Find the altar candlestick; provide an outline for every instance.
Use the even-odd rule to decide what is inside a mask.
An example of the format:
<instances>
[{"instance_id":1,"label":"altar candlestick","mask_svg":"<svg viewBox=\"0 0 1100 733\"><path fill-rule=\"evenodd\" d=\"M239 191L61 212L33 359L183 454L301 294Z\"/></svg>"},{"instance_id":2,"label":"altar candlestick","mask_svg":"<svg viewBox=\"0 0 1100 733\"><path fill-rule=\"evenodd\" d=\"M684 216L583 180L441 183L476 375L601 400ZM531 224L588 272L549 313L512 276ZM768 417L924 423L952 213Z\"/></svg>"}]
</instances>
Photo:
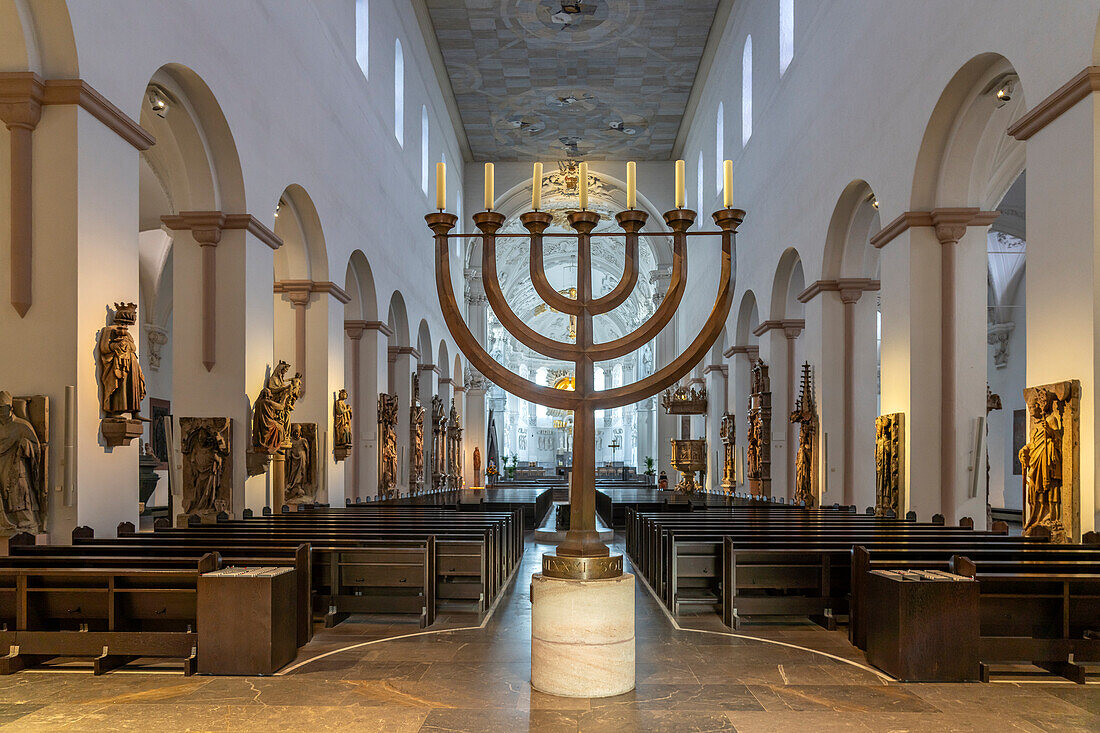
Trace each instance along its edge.
<instances>
[{"instance_id":1,"label":"altar candlestick","mask_svg":"<svg viewBox=\"0 0 1100 733\"><path fill-rule=\"evenodd\" d=\"M636 208L637 199L636 184L636 163L632 161L627 163L627 202L626 200L627 209L632 210Z\"/></svg>"},{"instance_id":2,"label":"altar candlestick","mask_svg":"<svg viewBox=\"0 0 1100 733\"><path fill-rule=\"evenodd\" d=\"M733 168L733 162L730 160L725 160L723 165L724 197L724 208L731 208L732 204Z\"/></svg>"},{"instance_id":3,"label":"altar candlestick","mask_svg":"<svg viewBox=\"0 0 1100 733\"><path fill-rule=\"evenodd\" d=\"M484 176L485 180L484 187L484 207L486 211L492 211L494 203L494 163L485 163Z\"/></svg>"},{"instance_id":4,"label":"altar candlestick","mask_svg":"<svg viewBox=\"0 0 1100 733\"><path fill-rule=\"evenodd\" d=\"M686 208L685 185L685 160L677 160L675 164L675 208Z\"/></svg>"},{"instance_id":5,"label":"altar candlestick","mask_svg":"<svg viewBox=\"0 0 1100 733\"><path fill-rule=\"evenodd\" d=\"M579 206L581 210L586 210L588 205L588 162L581 162L579 166Z\"/></svg>"},{"instance_id":6,"label":"altar candlestick","mask_svg":"<svg viewBox=\"0 0 1100 733\"><path fill-rule=\"evenodd\" d=\"M533 164L532 197L532 209L538 211L541 204L541 190L543 174L543 165L540 161Z\"/></svg>"},{"instance_id":7,"label":"altar candlestick","mask_svg":"<svg viewBox=\"0 0 1100 733\"><path fill-rule=\"evenodd\" d=\"M444 162L438 162L436 168L436 208L440 211L444 211L446 207L446 175Z\"/></svg>"}]
</instances>

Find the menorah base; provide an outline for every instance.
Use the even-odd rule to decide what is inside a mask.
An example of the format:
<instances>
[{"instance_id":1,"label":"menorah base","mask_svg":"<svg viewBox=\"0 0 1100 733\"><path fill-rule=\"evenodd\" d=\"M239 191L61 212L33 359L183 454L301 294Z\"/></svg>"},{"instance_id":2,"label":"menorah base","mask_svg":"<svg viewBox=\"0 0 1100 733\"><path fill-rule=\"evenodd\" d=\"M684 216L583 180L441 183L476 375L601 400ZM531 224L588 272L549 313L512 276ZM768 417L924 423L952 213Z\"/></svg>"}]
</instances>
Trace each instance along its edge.
<instances>
[{"instance_id":1,"label":"menorah base","mask_svg":"<svg viewBox=\"0 0 1100 733\"><path fill-rule=\"evenodd\" d=\"M531 684L538 691L556 696L598 698L624 694L635 687L635 577L628 573L618 577L599 580L560 579L535 573L531 581L532 621Z\"/></svg>"},{"instance_id":2,"label":"menorah base","mask_svg":"<svg viewBox=\"0 0 1100 733\"><path fill-rule=\"evenodd\" d=\"M593 580L614 578L623 576L623 557L619 555L597 556L581 556L553 555L548 553L543 555L543 576L561 579L584 580Z\"/></svg>"}]
</instances>

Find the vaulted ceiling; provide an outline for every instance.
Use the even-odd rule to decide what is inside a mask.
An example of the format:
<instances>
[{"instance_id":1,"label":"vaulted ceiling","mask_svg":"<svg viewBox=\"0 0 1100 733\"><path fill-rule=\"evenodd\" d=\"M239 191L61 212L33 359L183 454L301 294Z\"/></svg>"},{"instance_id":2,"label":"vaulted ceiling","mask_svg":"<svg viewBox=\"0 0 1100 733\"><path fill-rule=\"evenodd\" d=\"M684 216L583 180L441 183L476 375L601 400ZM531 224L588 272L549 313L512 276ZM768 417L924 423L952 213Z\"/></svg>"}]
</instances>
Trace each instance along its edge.
<instances>
[{"instance_id":1,"label":"vaulted ceiling","mask_svg":"<svg viewBox=\"0 0 1100 733\"><path fill-rule=\"evenodd\" d=\"M498 161L565 158L663 160L670 157L718 4L717 0L425 0L474 159Z\"/></svg>"}]
</instances>

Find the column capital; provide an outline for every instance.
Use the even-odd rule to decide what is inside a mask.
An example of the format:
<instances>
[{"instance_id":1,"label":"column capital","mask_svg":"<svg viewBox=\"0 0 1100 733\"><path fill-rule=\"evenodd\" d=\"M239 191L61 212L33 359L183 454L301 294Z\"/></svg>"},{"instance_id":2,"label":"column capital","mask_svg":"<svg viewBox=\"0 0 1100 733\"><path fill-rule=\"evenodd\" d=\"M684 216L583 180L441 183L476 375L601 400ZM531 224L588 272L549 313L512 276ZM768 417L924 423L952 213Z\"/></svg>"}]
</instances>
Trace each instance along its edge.
<instances>
[{"instance_id":1,"label":"column capital","mask_svg":"<svg viewBox=\"0 0 1100 733\"><path fill-rule=\"evenodd\" d=\"M305 298L303 304L308 301L309 295L313 293L326 293L342 304L347 304L351 299L350 295L336 284L330 281L292 280L283 280L274 283L274 293L287 293L292 303L299 304L294 296L304 294Z\"/></svg>"},{"instance_id":2,"label":"column capital","mask_svg":"<svg viewBox=\"0 0 1100 733\"><path fill-rule=\"evenodd\" d=\"M910 228L923 227L931 227L935 229L937 237L942 244L955 244L964 236L966 228L972 226L989 226L1001 213L996 211L983 211L977 207L938 207L928 211L906 211L886 225L870 239L870 244L876 248L881 248Z\"/></svg>"},{"instance_id":3,"label":"column capital","mask_svg":"<svg viewBox=\"0 0 1100 733\"><path fill-rule=\"evenodd\" d=\"M757 336L762 336L768 332L774 330L783 330L788 339L795 339L805 327L805 319L770 319L762 322L752 333Z\"/></svg>"},{"instance_id":4,"label":"column capital","mask_svg":"<svg viewBox=\"0 0 1100 733\"><path fill-rule=\"evenodd\" d=\"M388 353L391 360L393 360L400 356L409 356L418 360L420 359L420 353L416 348L409 346L389 346Z\"/></svg>"},{"instance_id":5,"label":"column capital","mask_svg":"<svg viewBox=\"0 0 1100 733\"><path fill-rule=\"evenodd\" d=\"M386 322L361 320L345 320L344 325L345 331L349 337L357 340L361 337L364 331L371 330L377 331L388 338L393 336L393 332Z\"/></svg>"},{"instance_id":6,"label":"column capital","mask_svg":"<svg viewBox=\"0 0 1100 733\"><path fill-rule=\"evenodd\" d=\"M876 291L880 289L880 281L872 279L859 278L818 279L798 295L797 299L803 303L808 303L820 294L826 292L838 292L843 301L845 297L844 292L855 292L856 301L864 291Z\"/></svg>"},{"instance_id":7,"label":"column capital","mask_svg":"<svg viewBox=\"0 0 1100 733\"><path fill-rule=\"evenodd\" d=\"M722 364L712 364L704 366L703 371L703 375L706 376L713 372L719 372L722 377L728 377L728 365Z\"/></svg>"},{"instance_id":8,"label":"column capital","mask_svg":"<svg viewBox=\"0 0 1100 733\"><path fill-rule=\"evenodd\" d=\"M45 87L41 79L32 72L12 72L0 75L0 118L9 130L16 128L33 130L40 120Z\"/></svg>"},{"instance_id":9,"label":"column capital","mask_svg":"<svg viewBox=\"0 0 1100 733\"><path fill-rule=\"evenodd\" d=\"M759 347L756 345L735 345L727 349L723 354L724 357L731 358L737 355L745 355L751 360L757 359L759 354Z\"/></svg>"},{"instance_id":10,"label":"column capital","mask_svg":"<svg viewBox=\"0 0 1100 733\"><path fill-rule=\"evenodd\" d=\"M161 221L169 230L176 231L190 230L196 241L203 246L219 244L223 230L244 230L256 237L259 241L274 250L282 246L282 240L271 230L250 214L226 214L220 211L182 211L177 214L161 216Z\"/></svg>"}]
</instances>

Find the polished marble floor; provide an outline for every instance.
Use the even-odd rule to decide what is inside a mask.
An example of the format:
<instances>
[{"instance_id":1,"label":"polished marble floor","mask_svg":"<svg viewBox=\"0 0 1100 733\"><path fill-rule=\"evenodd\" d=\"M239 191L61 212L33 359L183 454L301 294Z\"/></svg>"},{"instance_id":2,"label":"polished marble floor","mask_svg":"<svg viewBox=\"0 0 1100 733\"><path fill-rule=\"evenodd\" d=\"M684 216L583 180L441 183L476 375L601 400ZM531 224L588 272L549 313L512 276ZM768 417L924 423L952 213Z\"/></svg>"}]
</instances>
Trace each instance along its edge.
<instances>
[{"instance_id":1,"label":"polished marble floor","mask_svg":"<svg viewBox=\"0 0 1100 733\"><path fill-rule=\"evenodd\" d=\"M368 731L403 732L632 731L807 731L1100 731L1100 685L1074 685L1040 674L1001 678L990 684L948 685L894 684L866 666L861 654L849 645L843 630L831 633L811 624L746 624L738 635L728 633L712 614L701 613L673 622L639 582L637 594L637 690L624 696L605 699L563 699L536 693L529 687L530 631L529 577L546 547L530 544L515 580L485 623L462 613L447 613L426 633L399 619L353 620L319 633L292 666L278 676L258 678L184 677L176 670L120 671L94 678L86 667L26 672L0 679L0 731Z\"/></svg>"}]
</instances>

